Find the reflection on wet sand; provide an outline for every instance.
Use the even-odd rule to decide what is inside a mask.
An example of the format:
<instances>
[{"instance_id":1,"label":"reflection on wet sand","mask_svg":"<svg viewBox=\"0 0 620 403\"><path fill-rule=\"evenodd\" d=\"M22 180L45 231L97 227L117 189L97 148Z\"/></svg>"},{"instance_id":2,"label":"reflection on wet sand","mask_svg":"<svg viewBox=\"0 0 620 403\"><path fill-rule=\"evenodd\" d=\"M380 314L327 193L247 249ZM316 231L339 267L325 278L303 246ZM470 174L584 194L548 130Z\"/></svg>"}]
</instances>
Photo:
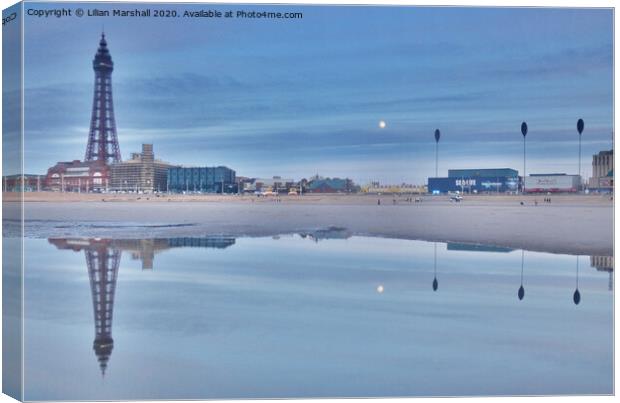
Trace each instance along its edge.
<instances>
[{"instance_id":1,"label":"reflection on wet sand","mask_svg":"<svg viewBox=\"0 0 620 403\"><path fill-rule=\"evenodd\" d=\"M590 256L590 263L591 267L595 267L599 271L604 271L609 273L609 280L608 287L611 292L613 289L613 280L614 260L614 256Z\"/></svg>"},{"instance_id":2,"label":"reflection on wet sand","mask_svg":"<svg viewBox=\"0 0 620 403\"><path fill-rule=\"evenodd\" d=\"M114 346L112 335L112 325L115 291L122 251L129 253L132 259L141 261L143 269L153 270L155 254L174 248L207 248L224 249L234 245L236 241L234 237L217 236L197 238L186 237L145 239L51 238L47 241L62 250L84 251L90 284L94 314L95 336L93 347L102 375L104 375ZM352 236L346 229L335 228L298 234L301 238L315 241L333 239L347 239ZM445 246L447 251L497 252L502 253L513 251L512 249L475 245L449 243ZM590 256L590 265L600 271L609 272L609 290L612 290L614 257L604 256ZM435 293L439 290L437 248L438 242L433 244L434 260L432 288ZM525 251L521 250L521 261L520 285L517 294L519 300L523 300L525 296L524 279ZM579 256L576 256L576 280L573 302L577 306L581 300L579 288ZM383 284L377 288L378 293L383 293Z\"/></svg>"},{"instance_id":3,"label":"reflection on wet sand","mask_svg":"<svg viewBox=\"0 0 620 403\"><path fill-rule=\"evenodd\" d=\"M235 243L235 238L225 237L207 237L201 238L135 239L122 240L102 239L75 239L51 238L47 240L59 249L72 250L76 252L84 251L91 289L95 327L95 338L93 344L93 349L98 360L102 376L104 376L114 345L114 341L112 337L112 324L115 292L118 272L122 251L130 252L133 259L138 259L142 261L142 269L152 269L155 254L168 249L181 247L226 248Z\"/></svg>"},{"instance_id":4,"label":"reflection on wet sand","mask_svg":"<svg viewBox=\"0 0 620 403\"><path fill-rule=\"evenodd\" d=\"M519 300L523 300L525 293L524 287L523 284L524 262L524 250L522 250L521 259L521 269L520 282L520 286L518 290L518 296Z\"/></svg>"}]
</instances>

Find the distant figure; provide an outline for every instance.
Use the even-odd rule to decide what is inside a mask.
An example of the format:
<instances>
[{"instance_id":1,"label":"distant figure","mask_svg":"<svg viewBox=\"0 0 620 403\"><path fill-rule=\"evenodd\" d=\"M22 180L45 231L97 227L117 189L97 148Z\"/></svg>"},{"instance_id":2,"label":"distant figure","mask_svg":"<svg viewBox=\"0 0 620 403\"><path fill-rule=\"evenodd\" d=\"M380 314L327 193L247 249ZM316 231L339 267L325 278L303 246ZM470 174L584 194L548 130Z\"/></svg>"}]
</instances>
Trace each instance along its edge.
<instances>
[{"instance_id":1,"label":"distant figure","mask_svg":"<svg viewBox=\"0 0 620 403\"><path fill-rule=\"evenodd\" d=\"M521 200L520 205L523 206L524 204L523 200L522 202Z\"/></svg>"},{"instance_id":2,"label":"distant figure","mask_svg":"<svg viewBox=\"0 0 620 403\"><path fill-rule=\"evenodd\" d=\"M534 201L535 206L539 205L538 204L537 200Z\"/></svg>"},{"instance_id":3,"label":"distant figure","mask_svg":"<svg viewBox=\"0 0 620 403\"><path fill-rule=\"evenodd\" d=\"M393 203L395 206L396 202L396 199L393 199Z\"/></svg>"},{"instance_id":4,"label":"distant figure","mask_svg":"<svg viewBox=\"0 0 620 403\"><path fill-rule=\"evenodd\" d=\"M381 203L380 199L378 199L377 204L380 205Z\"/></svg>"}]
</instances>

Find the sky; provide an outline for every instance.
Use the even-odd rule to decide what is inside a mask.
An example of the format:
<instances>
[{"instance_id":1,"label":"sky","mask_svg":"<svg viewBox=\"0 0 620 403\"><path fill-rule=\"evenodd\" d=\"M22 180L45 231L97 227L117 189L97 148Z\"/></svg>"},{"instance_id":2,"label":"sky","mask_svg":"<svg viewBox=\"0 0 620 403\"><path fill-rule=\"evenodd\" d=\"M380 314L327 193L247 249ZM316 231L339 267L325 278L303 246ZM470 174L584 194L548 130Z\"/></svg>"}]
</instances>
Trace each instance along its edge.
<instances>
[{"instance_id":1,"label":"sky","mask_svg":"<svg viewBox=\"0 0 620 403\"><path fill-rule=\"evenodd\" d=\"M92 61L103 28L115 66L112 76L116 122L122 158L140 150L141 143L153 143L156 158L187 166L228 166L241 176L307 178L315 174L330 177L349 177L362 184L372 181L423 184L435 171L435 129L440 129L439 176L446 176L448 169L509 167L523 173L523 138L519 129L523 120L530 126L526 139L527 173L578 173L577 118L586 121L582 139L582 175L590 177L592 154L612 148L613 112L613 14L611 9L380 7L365 6L256 6L142 5L138 8L189 10L246 10L303 12L303 19L75 17L51 18L25 16L25 172L42 173L58 161L84 158L90 119L94 81ZM80 5L27 3L24 9L74 8ZM83 4L84 9L134 8L123 4Z\"/></svg>"}]
</instances>

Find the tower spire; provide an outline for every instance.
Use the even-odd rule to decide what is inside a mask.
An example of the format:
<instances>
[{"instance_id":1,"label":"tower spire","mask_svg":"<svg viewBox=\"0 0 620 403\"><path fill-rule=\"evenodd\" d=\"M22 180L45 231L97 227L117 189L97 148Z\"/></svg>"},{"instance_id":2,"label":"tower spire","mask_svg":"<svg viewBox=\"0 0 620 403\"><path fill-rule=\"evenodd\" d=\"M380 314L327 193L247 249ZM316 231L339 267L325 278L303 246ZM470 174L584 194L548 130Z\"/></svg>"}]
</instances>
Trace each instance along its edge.
<instances>
[{"instance_id":1,"label":"tower spire","mask_svg":"<svg viewBox=\"0 0 620 403\"><path fill-rule=\"evenodd\" d=\"M93 68L95 72L95 81L93 103L89 135L85 156L85 161L96 161L105 164L121 161L120 149L117 137L112 95L111 75L113 70L113 62L108 48L103 27L97 51L93 60Z\"/></svg>"}]
</instances>

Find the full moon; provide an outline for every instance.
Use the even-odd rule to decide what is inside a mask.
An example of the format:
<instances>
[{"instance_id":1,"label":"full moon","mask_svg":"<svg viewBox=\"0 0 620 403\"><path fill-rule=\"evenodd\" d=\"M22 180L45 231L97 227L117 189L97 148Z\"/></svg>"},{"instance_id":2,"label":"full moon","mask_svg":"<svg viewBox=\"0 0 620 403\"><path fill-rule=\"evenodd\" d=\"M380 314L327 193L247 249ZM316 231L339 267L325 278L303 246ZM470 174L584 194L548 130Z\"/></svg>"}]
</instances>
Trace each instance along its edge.
<instances>
[{"instance_id":1,"label":"full moon","mask_svg":"<svg viewBox=\"0 0 620 403\"><path fill-rule=\"evenodd\" d=\"M377 288L377 292L379 293L383 293L384 289L384 286L383 285L379 285Z\"/></svg>"},{"instance_id":2,"label":"full moon","mask_svg":"<svg viewBox=\"0 0 620 403\"><path fill-rule=\"evenodd\" d=\"M379 121L379 128L381 128L382 129L386 127L386 122L384 120L380 120L382 121Z\"/></svg>"}]
</instances>

